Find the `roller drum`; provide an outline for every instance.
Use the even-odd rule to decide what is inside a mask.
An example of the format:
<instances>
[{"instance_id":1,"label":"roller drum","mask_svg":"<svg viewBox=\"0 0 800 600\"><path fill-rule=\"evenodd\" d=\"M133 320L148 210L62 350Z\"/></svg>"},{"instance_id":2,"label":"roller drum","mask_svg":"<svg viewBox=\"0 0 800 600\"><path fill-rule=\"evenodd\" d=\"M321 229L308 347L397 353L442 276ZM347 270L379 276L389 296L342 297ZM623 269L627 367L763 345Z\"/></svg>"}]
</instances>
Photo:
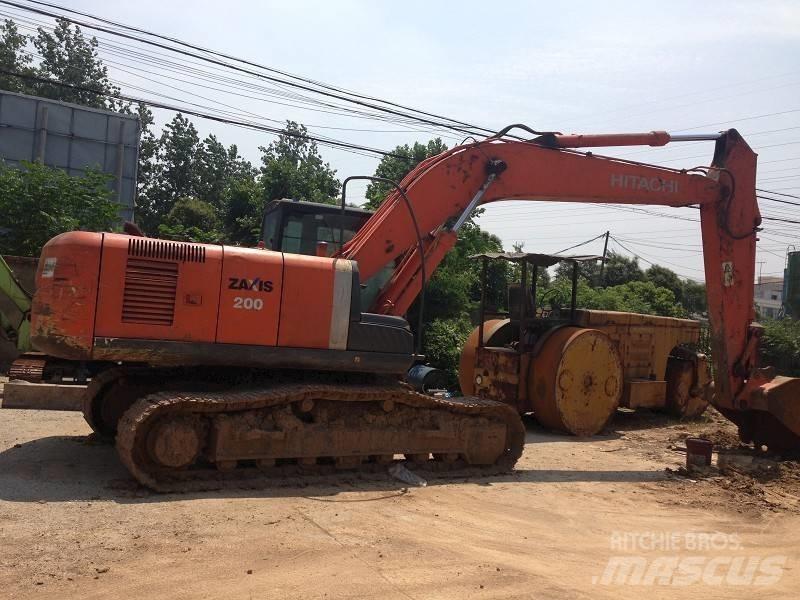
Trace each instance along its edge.
<instances>
[{"instance_id":1,"label":"roller drum","mask_svg":"<svg viewBox=\"0 0 800 600\"><path fill-rule=\"evenodd\" d=\"M546 427L570 433L579 436L591 436L601 431L618 407L622 394L623 376L622 363L614 342L604 333L598 330L573 327L563 327L553 331L544 342L539 354L532 360L528 380L528 396L537 419Z\"/></svg>"}]
</instances>

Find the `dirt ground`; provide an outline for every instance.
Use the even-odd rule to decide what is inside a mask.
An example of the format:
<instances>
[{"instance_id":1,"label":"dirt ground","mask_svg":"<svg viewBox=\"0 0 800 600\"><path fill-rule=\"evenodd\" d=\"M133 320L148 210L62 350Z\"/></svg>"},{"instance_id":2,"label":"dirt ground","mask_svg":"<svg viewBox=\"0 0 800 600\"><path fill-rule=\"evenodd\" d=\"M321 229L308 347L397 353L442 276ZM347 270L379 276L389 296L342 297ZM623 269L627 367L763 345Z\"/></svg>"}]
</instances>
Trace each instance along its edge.
<instances>
[{"instance_id":1,"label":"dirt ground","mask_svg":"<svg viewBox=\"0 0 800 600\"><path fill-rule=\"evenodd\" d=\"M606 435L585 440L549 434L530 421L526 449L515 473L476 481L431 481L428 487L404 488L400 482L348 480L332 485L180 495L157 495L136 487L119 464L112 446L90 444L80 413L0 410L0 596L7 598L304 598L444 599L483 598L726 598L757 596L761 599L800 597L800 480L796 463L772 464L693 476L680 474L682 440L687 434L707 433L725 448L736 446L732 428L718 416L683 425L653 413L619 413ZM610 557L639 554L649 561L660 556L699 557L701 562L723 557L723 567L698 584L680 586L668 577L649 586L602 580ZM761 560L776 556L780 567L769 585L745 586L724 568L734 557ZM692 546L688 541L714 535L724 543L713 548ZM661 545L620 546L620 539L645 539L662 539ZM678 540L675 546L662 545L667 534Z\"/></svg>"}]
</instances>

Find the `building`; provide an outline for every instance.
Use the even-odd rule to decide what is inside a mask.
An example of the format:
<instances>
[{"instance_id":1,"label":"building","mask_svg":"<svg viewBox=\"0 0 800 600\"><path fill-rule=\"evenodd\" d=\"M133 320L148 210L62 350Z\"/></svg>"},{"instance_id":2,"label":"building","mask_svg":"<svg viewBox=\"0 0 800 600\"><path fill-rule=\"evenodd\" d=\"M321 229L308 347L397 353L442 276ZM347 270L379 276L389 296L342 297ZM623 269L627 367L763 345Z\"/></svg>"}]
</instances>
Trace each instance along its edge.
<instances>
[{"instance_id":1,"label":"building","mask_svg":"<svg viewBox=\"0 0 800 600\"><path fill-rule=\"evenodd\" d=\"M755 284L754 295L754 304L759 316L767 318L778 318L782 305L783 283L783 278L779 277L763 277Z\"/></svg>"}]
</instances>

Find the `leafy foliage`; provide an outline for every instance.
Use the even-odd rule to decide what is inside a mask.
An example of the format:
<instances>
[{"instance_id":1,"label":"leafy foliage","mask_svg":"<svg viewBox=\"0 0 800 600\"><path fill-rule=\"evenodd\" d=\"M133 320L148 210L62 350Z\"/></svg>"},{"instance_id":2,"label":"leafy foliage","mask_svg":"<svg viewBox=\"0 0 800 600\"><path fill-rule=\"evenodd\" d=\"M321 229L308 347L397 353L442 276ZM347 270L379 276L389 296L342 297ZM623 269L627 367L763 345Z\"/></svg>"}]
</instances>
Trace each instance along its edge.
<instances>
[{"instance_id":1,"label":"leafy foliage","mask_svg":"<svg viewBox=\"0 0 800 600\"><path fill-rule=\"evenodd\" d=\"M458 382L458 369L461 349L473 326L468 318L462 316L453 318L435 319L427 323L425 331L425 347L426 357L429 362L446 372L448 389L456 389Z\"/></svg>"},{"instance_id":2,"label":"leafy foliage","mask_svg":"<svg viewBox=\"0 0 800 600\"><path fill-rule=\"evenodd\" d=\"M264 201L276 199L287 198L330 204L336 204L341 185L329 163L324 162L314 141L305 138L307 130L304 126L288 120L286 129L287 133L279 136L277 140L266 147L259 147L262 152L261 182Z\"/></svg>"},{"instance_id":3,"label":"leafy foliage","mask_svg":"<svg viewBox=\"0 0 800 600\"><path fill-rule=\"evenodd\" d=\"M56 19L56 25L52 33L40 27L35 36L21 35L13 21L7 19L0 27L0 67L23 74L65 83L73 87L10 76L0 76L0 87L14 91L96 108L130 111L128 103L115 98L120 92L119 88L110 82L107 69L97 53L98 42L96 38L85 38L80 28L63 19ZM32 43L40 58L38 64L34 66L32 57L25 48ZM99 93L75 88L88 88Z\"/></svg>"},{"instance_id":4,"label":"leafy foliage","mask_svg":"<svg viewBox=\"0 0 800 600\"><path fill-rule=\"evenodd\" d=\"M260 239L262 215L264 211L263 191L260 184L254 178L242 177L229 180L223 193L222 202L222 215L224 238L229 242L249 246L255 246Z\"/></svg>"},{"instance_id":5,"label":"leafy foliage","mask_svg":"<svg viewBox=\"0 0 800 600\"><path fill-rule=\"evenodd\" d=\"M164 222L160 224L158 229L159 237L173 240L206 243L212 243L219 242L222 236L220 230L220 223L213 205L192 197L178 199L173 206Z\"/></svg>"},{"instance_id":6,"label":"leafy foliage","mask_svg":"<svg viewBox=\"0 0 800 600\"><path fill-rule=\"evenodd\" d=\"M405 145L396 147L392 152L395 156L387 156L382 159L374 174L377 177L383 177L399 183L403 177L421 162L426 159L446 151L447 147L440 138L429 140L426 144L416 142L413 146ZM391 190L391 186L381 182L375 182L368 185L365 196L368 199L364 207L375 211Z\"/></svg>"},{"instance_id":7,"label":"leafy foliage","mask_svg":"<svg viewBox=\"0 0 800 600\"><path fill-rule=\"evenodd\" d=\"M42 58L37 71L39 77L66 83L78 87L96 89L108 94L119 95L119 88L110 83L107 67L103 64L97 52L98 42L94 37L87 40L78 26L72 27L68 20L58 19L53 33L39 27L33 43ZM36 83L36 95L97 108L105 108L116 110L122 107L123 103L96 93L47 83Z\"/></svg>"},{"instance_id":8,"label":"leafy foliage","mask_svg":"<svg viewBox=\"0 0 800 600\"><path fill-rule=\"evenodd\" d=\"M600 261L587 261L579 264L579 276L587 280L591 285L608 286L616 286L632 281L642 281L646 280L646 274L640 267L636 258L629 258L623 255L610 251L606 258L602 281L600 279ZM567 263L561 263L556 268L556 278L571 279L572 273L572 266Z\"/></svg>"},{"instance_id":9,"label":"leafy foliage","mask_svg":"<svg viewBox=\"0 0 800 600\"><path fill-rule=\"evenodd\" d=\"M764 327L764 333L761 344L761 364L768 366L774 366L780 374L790 376L800 376L800 321L792 319L783 319L779 320L767 319L761 322Z\"/></svg>"},{"instance_id":10,"label":"leafy foliage","mask_svg":"<svg viewBox=\"0 0 800 600\"><path fill-rule=\"evenodd\" d=\"M636 258L629 258L622 255L611 252L606 262L604 272L602 285L613 287L635 281L645 281L645 274L640 267Z\"/></svg>"},{"instance_id":11,"label":"leafy foliage","mask_svg":"<svg viewBox=\"0 0 800 600\"><path fill-rule=\"evenodd\" d=\"M32 65L32 56L23 52L30 38L20 33L14 21L7 19L0 26L0 68L14 72L29 75L36 75ZM14 92L25 93L30 93L29 89L30 83L24 79L8 75L0 74L0 88Z\"/></svg>"},{"instance_id":12,"label":"leafy foliage","mask_svg":"<svg viewBox=\"0 0 800 600\"><path fill-rule=\"evenodd\" d=\"M0 254L11 254L25 256L38 256L43 245L51 238L61 233L78 229L89 231L108 231L118 219L118 206L112 199L112 193L108 186L110 176L94 170L87 170L84 175L74 177L61 170L45 166L39 163L23 163L21 168L11 168L0 162L0 211L4 222L14 226L6 228L0 227Z\"/></svg>"},{"instance_id":13,"label":"leafy foliage","mask_svg":"<svg viewBox=\"0 0 800 600\"><path fill-rule=\"evenodd\" d=\"M681 301L684 307L687 311L689 315L703 315L707 310L706 288L705 284L686 279L683 283L682 297Z\"/></svg>"},{"instance_id":14,"label":"leafy foliage","mask_svg":"<svg viewBox=\"0 0 800 600\"><path fill-rule=\"evenodd\" d=\"M677 301L681 302L683 299L684 283L676 273L665 267L658 265L653 265L645 271L645 276L648 281L653 282L656 286L665 288L672 291Z\"/></svg>"},{"instance_id":15,"label":"leafy foliage","mask_svg":"<svg viewBox=\"0 0 800 600\"><path fill-rule=\"evenodd\" d=\"M581 307L639 313L675 317L686 317L686 310L678 304L672 291L666 288L658 286L651 281L632 281L620 285L599 289L586 288L586 294L583 298L579 290L578 303Z\"/></svg>"},{"instance_id":16,"label":"leafy foliage","mask_svg":"<svg viewBox=\"0 0 800 600\"><path fill-rule=\"evenodd\" d=\"M201 142L196 127L179 112L165 128L157 140L148 130L143 138L139 172L138 218L145 231L159 231L159 224L165 224L170 228L170 215L179 198L194 198L203 201L212 207L216 221L228 221L226 199L229 195L229 187L245 180L251 182L255 179L255 171L250 163L241 157L235 144L226 148L212 134Z\"/></svg>"}]
</instances>

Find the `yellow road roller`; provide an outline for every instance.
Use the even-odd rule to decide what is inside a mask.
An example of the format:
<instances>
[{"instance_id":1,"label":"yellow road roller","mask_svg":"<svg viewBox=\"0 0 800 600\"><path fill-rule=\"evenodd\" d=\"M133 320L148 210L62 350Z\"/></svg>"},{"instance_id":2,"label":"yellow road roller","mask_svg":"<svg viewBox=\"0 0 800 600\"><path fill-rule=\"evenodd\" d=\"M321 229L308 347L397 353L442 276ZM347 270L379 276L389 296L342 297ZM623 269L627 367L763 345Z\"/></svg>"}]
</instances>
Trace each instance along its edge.
<instances>
[{"instance_id":1,"label":"yellow road roller","mask_svg":"<svg viewBox=\"0 0 800 600\"><path fill-rule=\"evenodd\" d=\"M580 436L590 436L600 432L619 407L633 409L641 407L664 409L679 417L698 417L706 408L712 387L709 364L705 355L697 350L701 329L699 321L622 312L576 309L576 301L579 267L582 262L601 260L599 256L566 256L521 252L482 253L473 257L482 261L481 294L478 323L464 345L460 359L459 380L462 393L505 402L512 405L521 413L532 413L544 427ZM517 265L520 280L507 288L507 311L496 310L489 298L498 296L486 287L492 261L506 261ZM537 294L538 272L560 262L571 264L571 293L568 298L561 287Z\"/></svg>"}]
</instances>

